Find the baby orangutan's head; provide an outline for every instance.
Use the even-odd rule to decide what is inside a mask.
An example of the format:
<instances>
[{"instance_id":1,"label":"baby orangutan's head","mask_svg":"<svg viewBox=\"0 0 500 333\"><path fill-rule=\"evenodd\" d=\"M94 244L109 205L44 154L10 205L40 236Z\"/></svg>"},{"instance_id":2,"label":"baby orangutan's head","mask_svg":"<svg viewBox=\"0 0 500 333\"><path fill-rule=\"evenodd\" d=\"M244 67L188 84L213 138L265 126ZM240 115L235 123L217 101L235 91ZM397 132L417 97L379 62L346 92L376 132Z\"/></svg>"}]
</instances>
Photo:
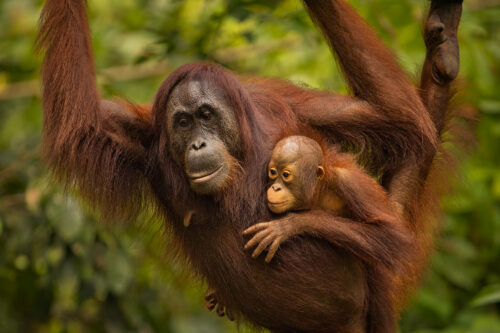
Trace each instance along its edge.
<instances>
[{"instance_id":1,"label":"baby orangutan's head","mask_svg":"<svg viewBox=\"0 0 500 333\"><path fill-rule=\"evenodd\" d=\"M320 178L324 176L323 157L323 152L319 144L314 140L304 136L290 136L279 141L274 148L271 160L268 167L268 176L273 181L267 192L268 208L275 213L283 213L292 210L299 210L310 209L313 202L316 186Z\"/></svg>"}]
</instances>

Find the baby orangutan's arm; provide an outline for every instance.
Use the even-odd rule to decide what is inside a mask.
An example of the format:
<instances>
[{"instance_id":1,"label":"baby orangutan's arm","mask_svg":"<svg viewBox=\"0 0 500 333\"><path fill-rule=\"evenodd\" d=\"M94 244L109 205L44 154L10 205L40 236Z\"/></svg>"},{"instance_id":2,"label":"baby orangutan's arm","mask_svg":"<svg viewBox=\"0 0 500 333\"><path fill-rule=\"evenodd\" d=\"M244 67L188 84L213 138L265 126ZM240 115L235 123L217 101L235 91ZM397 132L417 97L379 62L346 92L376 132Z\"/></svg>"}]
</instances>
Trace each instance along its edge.
<instances>
[{"instance_id":1,"label":"baby orangutan's arm","mask_svg":"<svg viewBox=\"0 0 500 333\"><path fill-rule=\"evenodd\" d=\"M401 268L406 264L411 261L413 244L407 230L398 224L394 224L388 221L358 221L336 216L322 210L315 210L299 213L291 213L280 219L269 222L258 223L246 229L242 234L246 235L255 234L245 245L246 250L257 246L251 256L256 258L270 245L265 261L270 262L281 244L294 235L307 234L325 239L331 243L352 253L365 262L372 264L381 263L387 267L394 270Z\"/></svg>"}]
</instances>

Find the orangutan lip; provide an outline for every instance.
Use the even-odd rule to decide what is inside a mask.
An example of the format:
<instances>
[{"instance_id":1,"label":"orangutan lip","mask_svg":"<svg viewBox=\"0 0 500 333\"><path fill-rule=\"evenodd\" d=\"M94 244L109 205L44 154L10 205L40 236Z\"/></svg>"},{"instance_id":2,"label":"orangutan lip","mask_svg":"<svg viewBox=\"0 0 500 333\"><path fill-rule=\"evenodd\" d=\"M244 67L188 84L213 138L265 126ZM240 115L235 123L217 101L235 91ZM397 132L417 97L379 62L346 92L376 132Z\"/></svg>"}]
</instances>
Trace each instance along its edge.
<instances>
[{"instance_id":1,"label":"orangutan lip","mask_svg":"<svg viewBox=\"0 0 500 333\"><path fill-rule=\"evenodd\" d=\"M272 202L268 201L268 204L273 206L277 206L287 204L287 201L279 202Z\"/></svg>"},{"instance_id":2,"label":"orangutan lip","mask_svg":"<svg viewBox=\"0 0 500 333\"><path fill-rule=\"evenodd\" d=\"M198 175L200 174L192 175L190 175L191 182L198 183L206 182L207 181L215 177L222 169L223 165L222 165L214 171L207 174Z\"/></svg>"}]
</instances>

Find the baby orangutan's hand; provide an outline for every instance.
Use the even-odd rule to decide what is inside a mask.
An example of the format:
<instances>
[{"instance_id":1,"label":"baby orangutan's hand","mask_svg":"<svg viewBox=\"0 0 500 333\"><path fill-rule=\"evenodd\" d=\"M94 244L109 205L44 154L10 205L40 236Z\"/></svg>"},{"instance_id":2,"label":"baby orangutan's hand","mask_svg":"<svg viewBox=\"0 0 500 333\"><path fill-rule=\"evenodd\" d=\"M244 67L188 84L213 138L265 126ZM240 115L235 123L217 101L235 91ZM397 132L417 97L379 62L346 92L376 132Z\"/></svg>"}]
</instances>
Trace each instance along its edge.
<instances>
[{"instance_id":1,"label":"baby orangutan's hand","mask_svg":"<svg viewBox=\"0 0 500 333\"><path fill-rule=\"evenodd\" d=\"M215 290L209 290L205 296L206 306L209 311L216 309L216 312L218 316L223 317L225 314L230 321L234 321L234 317L228 309L222 304L220 302L217 298L217 294L216 294Z\"/></svg>"},{"instance_id":2,"label":"baby orangutan's hand","mask_svg":"<svg viewBox=\"0 0 500 333\"><path fill-rule=\"evenodd\" d=\"M280 219L267 222L258 223L250 227L243 231L243 235L255 234L246 244L244 248L246 250L252 249L256 244L257 246L252 254L252 258L256 258L269 246L268 252L265 259L266 262L270 262L277 251L281 243L285 242L287 240L292 236L299 233L299 229L293 218L294 214L290 214L285 217Z\"/></svg>"}]
</instances>

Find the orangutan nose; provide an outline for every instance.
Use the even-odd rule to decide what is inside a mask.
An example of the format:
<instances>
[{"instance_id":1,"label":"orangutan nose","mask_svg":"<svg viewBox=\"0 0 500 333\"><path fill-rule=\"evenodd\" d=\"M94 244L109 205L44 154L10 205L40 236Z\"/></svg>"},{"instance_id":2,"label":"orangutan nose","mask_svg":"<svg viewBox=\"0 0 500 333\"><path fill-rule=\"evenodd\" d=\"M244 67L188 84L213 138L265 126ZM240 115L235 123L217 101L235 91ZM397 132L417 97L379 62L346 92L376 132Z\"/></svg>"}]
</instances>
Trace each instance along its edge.
<instances>
[{"instance_id":1,"label":"orangutan nose","mask_svg":"<svg viewBox=\"0 0 500 333\"><path fill-rule=\"evenodd\" d=\"M272 189L276 192L280 191L282 189L281 186L282 185L277 184L273 184L272 187Z\"/></svg>"},{"instance_id":2,"label":"orangutan nose","mask_svg":"<svg viewBox=\"0 0 500 333\"><path fill-rule=\"evenodd\" d=\"M205 141L198 140L192 143L192 149L197 150L199 150L205 147L206 147L206 145Z\"/></svg>"}]
</instances>

